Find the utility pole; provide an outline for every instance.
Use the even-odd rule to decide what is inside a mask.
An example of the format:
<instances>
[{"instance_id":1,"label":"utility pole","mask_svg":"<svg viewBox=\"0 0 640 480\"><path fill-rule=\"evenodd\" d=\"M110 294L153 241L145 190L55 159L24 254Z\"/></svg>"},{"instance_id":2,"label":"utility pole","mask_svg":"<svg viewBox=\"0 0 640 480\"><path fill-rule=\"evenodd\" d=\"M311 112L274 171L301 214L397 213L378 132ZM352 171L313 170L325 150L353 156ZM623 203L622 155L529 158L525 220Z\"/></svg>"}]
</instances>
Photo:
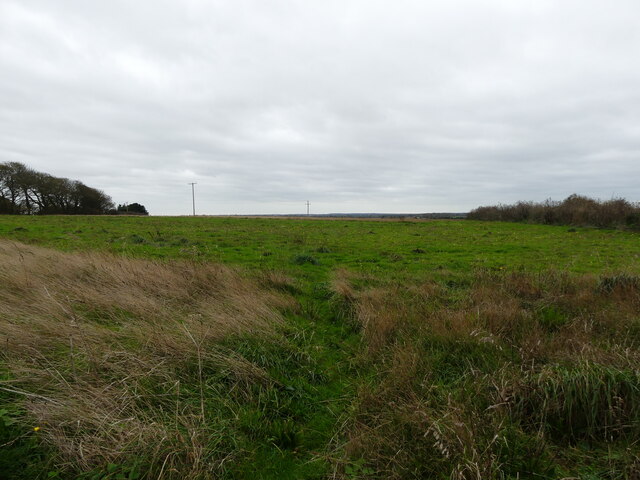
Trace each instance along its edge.
<instances>
[{"instance_id":1,"label":"utility pole","mask_svg":"<svg viewBox=\"0 0 640 480\"><path fill-rule=\"evenodd\" d=\"M187 184L189 184L191 185L192 191L192 200L193 212L193 216L195 216L196 215L195 210L195 193L194 188L195 184L198 184L195 182L191 182Z\"/></svg>"},{"instance_id":2,"label":"utility pole","mask_svg":"<svg viewBox=\"0 0 640 480\"><path fill-rule=\"evenodd\" d=\"M306 203L307 211L307 216L309 216L309 211L310 203L307 199Z\"/></svg>"}]
</instances>

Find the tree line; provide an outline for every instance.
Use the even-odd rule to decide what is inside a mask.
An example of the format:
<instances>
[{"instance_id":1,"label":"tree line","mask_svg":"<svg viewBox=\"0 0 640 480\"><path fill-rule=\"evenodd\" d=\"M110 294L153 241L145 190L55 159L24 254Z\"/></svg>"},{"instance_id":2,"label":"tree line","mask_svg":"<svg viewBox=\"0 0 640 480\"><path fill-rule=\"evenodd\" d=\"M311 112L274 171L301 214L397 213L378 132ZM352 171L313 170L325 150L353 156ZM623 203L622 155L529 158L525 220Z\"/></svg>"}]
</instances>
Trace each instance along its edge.
<instances>
[{"instance_id":1,"label":"tree line","mask_svg":"<svg viewBox=\"0 0 640 480\"><path fill-rule=\"evenodd\" d=\"M0 214L106 214L115 212L115 206L111 198L100 190L89 187L77 180L71 180L36 171L19 162L0 163Z\"/></svg>"},{"instance_id":2,"label":"tree line","mask_svg":"<svg viewBox=\"0 0 640 480\"><path fill-rule=\"evenodd\" d=\"M597 200L584 196L574 194L561 201L548 200L540 203L522 201L509 205L481 206L469 212L466 219L538 223L542 224L557 225L592 226L604 228L624 227L635 228L640 228L640 204L630 202L624 199Z\"/></svg>"}]
</instances>

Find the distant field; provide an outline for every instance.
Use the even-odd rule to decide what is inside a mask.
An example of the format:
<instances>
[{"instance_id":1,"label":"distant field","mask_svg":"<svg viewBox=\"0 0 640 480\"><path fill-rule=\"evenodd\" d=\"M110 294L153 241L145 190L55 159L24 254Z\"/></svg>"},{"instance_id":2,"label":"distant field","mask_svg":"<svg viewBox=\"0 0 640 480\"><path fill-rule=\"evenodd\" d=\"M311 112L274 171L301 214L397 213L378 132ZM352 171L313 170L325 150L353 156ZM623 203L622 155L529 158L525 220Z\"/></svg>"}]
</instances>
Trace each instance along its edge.
<instances>
[{"instance_id":1,"label":"distant field","mask_svg":"<svg viewBox=\"0 0 640 480\"><path fill-rule=\"evenodd\" d=\"M296 219L214 218L166 217L6 216L0 219L0 237L59 248L67 251L96 249L148 258L197 258L246 266L291 269L294 257L304 255L313 256L320 264L308 270L326 272L340 266L364 272L391 274L422 274L439 268L455 272L468 272L477 269L524 269L530 271L551 269L597 273L609 270L628 269L636 273L640 267L640 234L620 231L502 223L498 222L449 221L302 220Z\"/></svg>"},{"instance_id":2,"label":"distant field","mask_svg":"<svg viewBox=\"0 0 640 480\"><path fill-rule=\"evenodd\" d=\"M299 479L475 479L574 478L630 480L640 476L640 256L640 234L625 231L458 220L399 221L216 217L164 217L0 216L0 344L0 479L77 478L97 480L150 478Z\"/></svg>"}]
</instances>

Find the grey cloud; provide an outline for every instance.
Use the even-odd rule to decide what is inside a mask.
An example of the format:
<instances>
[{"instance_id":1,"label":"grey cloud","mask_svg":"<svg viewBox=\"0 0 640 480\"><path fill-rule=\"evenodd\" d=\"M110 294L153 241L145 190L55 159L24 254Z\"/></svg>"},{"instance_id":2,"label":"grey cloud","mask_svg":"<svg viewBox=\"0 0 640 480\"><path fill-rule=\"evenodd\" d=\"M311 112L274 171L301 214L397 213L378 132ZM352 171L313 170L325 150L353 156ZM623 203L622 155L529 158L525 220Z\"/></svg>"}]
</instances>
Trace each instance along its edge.
<instances>
[{"instance_id":1,"label":"grey cloud","mask_svg":"<svg viewBox=\"0 0 640 480\"><path fill-rule=\"evenodd\" d=\"M365 211L463 211L484 203L560 198L574 192L606 198L614 194L636 200L640 144L640 70L635 61L640 45L640 34L635 24L640 8L636 1L550 1L462 0L437 2L364 0L313 2L291 0L86 2L0 0L0 161L16 160L56 175L77 178L110 194L116 202L139 201L155 214L186 214L191 210L188 182L197 181L198 210L203 213L279 213L304 211L304 201L310 199L316 212Z\"/></svg>"}]
</instances>

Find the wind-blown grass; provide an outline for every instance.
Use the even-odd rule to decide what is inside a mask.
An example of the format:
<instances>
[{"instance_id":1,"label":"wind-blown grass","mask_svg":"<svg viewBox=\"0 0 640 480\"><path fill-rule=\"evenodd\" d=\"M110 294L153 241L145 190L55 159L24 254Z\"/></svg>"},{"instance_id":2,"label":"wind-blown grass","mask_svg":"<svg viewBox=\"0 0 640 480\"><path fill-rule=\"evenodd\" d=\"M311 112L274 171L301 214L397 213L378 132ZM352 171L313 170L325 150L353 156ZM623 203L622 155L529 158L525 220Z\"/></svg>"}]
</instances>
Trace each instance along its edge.
<instances>
[{"instance_id":1,"label":"wind-blown grass","mask_svg":"<svg viewBox=\"0 0 640 480\"><path fill-rule=\"evenodd\" d=\"M283 321L276 309L291 305L291 301L252 282L225 266L184 262L160 263L101 254L69 254L0 240L0 340L2 344L2 360L9 378L0 385L4 393L21 397L22 419L38 427L37 436L53 453L49 460L51 471L80 473L111 465L126 466L128 474L134 470L148 478L211 478L238 452L230 431L228 410L242 395L250 395L252 388L274 382L265 370L222 344L231 337L255 336L267 339L276 337L275 327Z\"/></svg>"}]
</instances>

